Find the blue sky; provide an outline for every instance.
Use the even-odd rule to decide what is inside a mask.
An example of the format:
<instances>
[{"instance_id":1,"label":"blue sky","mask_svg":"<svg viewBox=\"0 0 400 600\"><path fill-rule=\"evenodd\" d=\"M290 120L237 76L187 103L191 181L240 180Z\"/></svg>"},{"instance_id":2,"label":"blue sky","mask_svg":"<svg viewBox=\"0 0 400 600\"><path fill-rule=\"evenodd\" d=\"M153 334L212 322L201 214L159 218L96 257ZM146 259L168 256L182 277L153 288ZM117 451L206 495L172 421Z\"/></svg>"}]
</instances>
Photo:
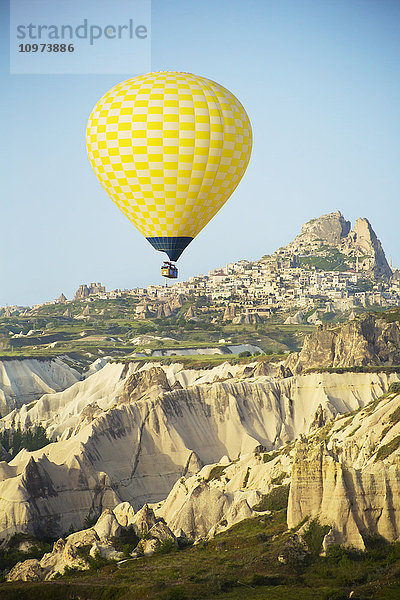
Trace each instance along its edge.
<instances>
[{"instance_id":1,"label":"blue sky","mask_svg":"<svg viewBox=\"0 0 400 600\"><path fill-rule=\"evenodd\" d=\"M242 258L256 259L290 241L306 220L339 209L353 224L357 217L368 217L395 266L400 266L399 221L400 155L400 3L395 0L201 0L152 0L152 70L187 71L213 79L231 90L246 108L253 126L254 146L248 170L231 199L187 249L178 264L183 279ZM1 68L3 148L2 227L0 258L0 304L28 305L58 297L62 291L69 299L80 284L99 280L109 289L135 287L160 282L159 269L164 254L155 252L111 201L96 180L86 154L84 134L86 121L94 104L110 87L132 75L9 75L8 2L1 1ZM130 3L114 0L115 18Z\"/></svg>"}]
</instances>

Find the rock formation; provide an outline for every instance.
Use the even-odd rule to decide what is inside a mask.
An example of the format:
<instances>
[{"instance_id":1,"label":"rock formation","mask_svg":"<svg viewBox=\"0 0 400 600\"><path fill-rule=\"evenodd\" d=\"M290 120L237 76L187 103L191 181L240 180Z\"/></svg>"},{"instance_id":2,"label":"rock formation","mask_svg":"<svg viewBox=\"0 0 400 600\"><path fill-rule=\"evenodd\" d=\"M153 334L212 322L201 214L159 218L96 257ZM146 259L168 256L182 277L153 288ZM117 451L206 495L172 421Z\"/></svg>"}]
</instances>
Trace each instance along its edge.
<instances>
[{"instance_id":1,"label":"rock formation","mask_svg":"<svg viewBox=\"0 0 400 600\"><path fill-rule=\"evenodd\" d=\"M344 254L356 257L361 268L369 274L377 278L389 278L393 275L388 263L380 241L378 239L369 221L365 218L359 218L356 222L354 228L343 242L341 250Z\"/></svg>"},{"instance_id":2,"label":"rock formation","mask_svg":"<svg viewBox=\"0 0 400 600\"><path fill-rule=\"evenodd\" d=\"M327 249L336 249L344 258L348 257L348 268L359 269L371 277L389 279L392 275L392 271L386 259L382 246L367 218L358 218L352 231L350 222L345 220L341 213L337 211L312 220L304 224L299 235L285 247L277 251L278 255L292 254L298 256L324 254Z\"/></svg>"},{"instance_id":3,"label":"rock formation","mask_svg":"<svg viewBox=\"0 0 400 600\"><path fill-rule=\"evenodd\" d=\"M251 324L262 323L263 319L256 313L251 313L245 312L233 318L232 323L235 324Z\"/></svg>"},{"instance_id":4,"label":"rock formation","mask_svg":"<svg viewBox=\"0 0 400 600\"><path fill-rule=\"evenodd\" d=\"M89 297L89 289L87 285L85 284L81 284L83 285L80 285L74 296L74 300L80 300Z\"/></svg>"},{"instance_id":5,"label":"rock formation","mask_svg":"<svg viewBox=\"0 0 400 600\"><path fill-rule=\"evenodd\" d=\"M305 337L302 350L298 353L294 353L287 358L286 366L293 373L300 373L310 369L316 369L330 367L348 367L368 365L400 365L400 328L398 322L387 322L382 319L378 319L370 314L348 322L343 325L329 328L321 325L311 334Z\"/></svg>"},{"instance_id":6,"label":"rock formation","mask_svg":"<svg viewBox=\"0 0 400 600\"><path fill-rule=\"evenodd\" d=\"M223 316L223 321L231 321L235 318L236 314L236 309L235 305L231 304L231 305L226 306Z\"/></svg>"},{"instance_id":7,"label":"rock formation","mask_svg":"<svg viewBox=\"0 0 400 600\"><path fill-rule=\"evenodd\" d=\"M34 359L0 361L0 410L2 414L7 413L13 409L36 400L46 393L64 390L80 379L80 374L75 370L70 368L64 361L59 358L42 360Z\"/></svg>"},{"instance_id":8,"label":"rock formation","mask_svg":"<svg viewBox=\"0 0 400 600\"><path fill-rule=\"evenodd\" d=\"M340 244L348 235L351 229L351 223L345 220L340 211L334 212L309 221L302 226L301 232L299 238L303 238L302 241L313 242L320 241L326 244L335 246Z\"/></svg>"},{"instance_id":9,"label":"rock formation","mask_svg":"<svg viewBox=\"0 0 400 600\"><path fill-rule=\"evenodd\" d=\"M225 454L230 460L250 452L259 444L270 450L281 446L308 431L320 404L328 418L362 406L386 392L390 383L398 380L397 375L359 374L315 374L277 379L261 375L248 377L248 365L222 365L206 371L189 370L176 363L168 366L131 364L127 367L120 364L109 364L83 381L78 382L63 392L45 395L32 406L15 411L2 420L3 427L24 427L40 424L46 427L47 435L60 440L34 452L21 451L9 464L0 462L0 537L7 538L18 530L39 535L44 532L58 535L71 527L80 528L88 513L114 507L121 502L128 501L137 509L147 502L158 502L167 496L176 481L184 474L188 477L196 473L200 466L213 463ZM176 389L177 381L182 389Z\"/></svg>"},{"instance_id":10,"label":"rock formation","mask_svg":"<svg viewBox=\"0 0 400 600\"><path fill-rule=\"evenodd\" d=\"M106 290L105 286L103 286L98 282L96 283L92 283L88 286L85 284L81 284L76 292L74 296L74 300L81 300L93 295L100 293L104 293Z\"/></svg>"},{"instance_id":11,"label":"rock formation","mask_svg":"<svg viewBox=\"0 0 400 600\"><path fill-rule=\"evenodd\" d=\"M192 306L191 305L185 314L185 320L189 321L193 319L196 319L196 314Z\"/></svg>"},{"instance_id":12,"label":"rock formation","mask_svg":"<svg viewBox=\"0 0 400 600\"><path fill-rule=\"evenodd\" d=\"M304 312L302 311L297 311L294 315L287 317L284 323L285 324L300 324L304 323Z\"/></svg>"},{"instance_id":13,"label":"rock formation","mask_svg":"<svg viewBox=\"0 0 400 600\"><path fill-rule=\"evenodd\" d=\"M339 419L325 429L322 442L320 429L315 435L297 442L292 471L288 510L288 527L294 527L305 518L318 519L320 523L330 525L329 543L340 543L363 549L365 538L378 535L390 541L398 540L400 533L400 417L400 393L393 393L372 404L349 418Z\"/></svg>"}]
</instances>

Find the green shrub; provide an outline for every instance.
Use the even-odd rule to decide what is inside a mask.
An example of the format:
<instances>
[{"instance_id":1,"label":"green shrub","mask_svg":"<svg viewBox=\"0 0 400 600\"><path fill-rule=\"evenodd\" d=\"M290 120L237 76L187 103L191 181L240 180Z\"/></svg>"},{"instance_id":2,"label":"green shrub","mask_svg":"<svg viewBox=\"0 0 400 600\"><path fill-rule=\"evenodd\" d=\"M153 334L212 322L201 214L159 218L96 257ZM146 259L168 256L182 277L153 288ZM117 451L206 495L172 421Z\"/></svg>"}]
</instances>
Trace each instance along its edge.
<instances>
[{"instance_id":1,"label":"green shrub","mask_svg":"<svg viewBox=\"0 0 400 600\"><path fill-rule=\"evenodd\" d=\"M347 591L337 591L333 592L329 592L325 597L325 600L348 600L349 596L349 592Z\"/></svg>"},{"instance_id":2,"label":"green shrub","mask_svg":"<svg viewBox=\"0 0 400 600\"><path fill-rule=\"evenodd\" d=\"M389 417L389 421L393 424L395 424L399 422L400 420L400 406L392 413L391 413Z\"/></svg>"},{"instance_id":3,"label":"green shrub","mask_svg":"<svg viewBox=\"0 0 400 600\"><path fill-rule=\"evenodd\" d=\"M279 452L277 451L269 453L264 453L263 456L263 462L266 463L271 461L279 455Z\"/></svg>"},{"instance_id":4,"label":"green shrub","mask_svg":"<svg viewBox=\"0 0 400 600\"><path fill-rule=\"evenodd\" d=\"M181 585L168 590L162 597L166 600L185 600L188 598L187 597L184 586Z\"/></svg>"},{"instance_id":5,"label":"green shrub","mask_svg":"<svg viewBox=\"0 0 400 600\"><path fill-rule=\"evenodd\" d=\"M155 551L156 554L168 554L176 550L176 547L173 540L171 539L166 539L160 542L160 544Z\"/></svg>"},{"instance_id":6,"label":"green shrub","mask_svg":"<svg viewBox=\"0 0 400 600\"><path fill-rule=\"evenodd\" d=\"M316 519L311 521L306 531L303 535L303 539L304 539L310 552L315 556L318 556L321 550L324 537L329 532L330 528L329 526L321 526Z\"/></svg>"},{"instance_id":7,"label":"green shrub","mask_svg":"<svg viewBox=\"0 0 400 600\"><path fill-rule=\"evenodd\" d=\"M22 432L19 427L16 429L6 429L0 433L0 444L15 457L22 448L24 448L31 452L42 448L51 443L53 441L47 437L46 430L40 425Z\"/></svg>"},{"instance_id":8,"label":"green shrub","mask_svg":"<svg viewBox=\"0 0 400 600\"><path fill-rule=\"evenodd\" d=\"M388 391L390 393L400 393L400 382L392 382L394 383L390 384Z\"/></svg>"},{"instance_id":9,"label":"green shrub","mask_svg":"<svg viewBox=\"0 0 400 600\"><path fill-rule=\"evenodd\" d=\"M85 518L83 523L83 527L84 529L88 529L94 526L96 523L100 515L95 513L91 515L90 511L87 516Z\"/></svg>"},{"instance_id":10,"label":"green shrub","mask_svg":"<svg viewBox=\"0 0 400 600\"><path fill-rule=\"evenodd\" d=\"M228 465L217 465L211 469L210 473L206 481L209 482L213 480L220 480L221 476L224 472Z\"/></svg>"},{"instance_id":11,"label":"green shrub","mask_svg":"<svg viewBox=\"0 0 400 600\"><path fill-rule=\"evenodd\" d=\"M247 485L250 473L250 467L248 467L244 478L243 485L242 487L245 488Z\"/></svg>"},{"instance_id":12,"label":"green shrub","mask_svg":"<svg viewBox=\"0 0 400 600\"><path fill-rule=\"evenodd\" d=\"M275 485L281 485L283 481L287 476L288 475L284 472L281 473L281 474L276 477L271 479L271 483Z\"/></svg>"},{"instance_id":13,"label":"green shrub","mask_svg":"<svg viewBox=\"0 0 400 600\"><path fill-rule=\"evenodd\" d=\"M382 460L386 458L396 450L400 445L400 435L392 439L389 443L384 445L380 447L376 454L375 461Z\"/></svg>"},{"instance_id":14,"label":"green shrub","mask_svg":"<svg viewBox=\"0 0 400 600\"><path fill-rule=\"evenodd\" d=\"M244 358L252 356L250 355L252 354L248 351L242 351L244 352L240 352L238 356L240 357L238 358Z\"/></svg>"},{"instance_id":15,"label":"green shrub","mask_svg":"<svg viewBox=\"0 0 400 600\"><path fill-rule=\"evenodd\" d=\"M267 495L263 495L262 499L258 504L253 507L253 510L260 512L268 510L275 511L282 510L287 508L289 491L289 485L282 485L273 489Z\"/></svg>"}]
</instances>

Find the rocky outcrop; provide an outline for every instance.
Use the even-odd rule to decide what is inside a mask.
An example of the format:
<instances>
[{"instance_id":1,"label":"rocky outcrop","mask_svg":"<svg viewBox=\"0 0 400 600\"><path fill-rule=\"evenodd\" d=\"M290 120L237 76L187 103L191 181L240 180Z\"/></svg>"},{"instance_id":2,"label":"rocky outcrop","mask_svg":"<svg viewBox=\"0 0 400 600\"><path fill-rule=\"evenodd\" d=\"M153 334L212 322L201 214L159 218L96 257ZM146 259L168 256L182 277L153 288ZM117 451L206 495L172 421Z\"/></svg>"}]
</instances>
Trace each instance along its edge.
<instances>
[{"instance_id":1,"label":"rocky outcrop","mask_svg":"<svg viewBox=\"0 0 400 600\"><path fill-rule=\"evenodd\" d=\"M239 315L233 318L232 323L235 324L253 324L262 323L263 319L256 313L250 313L246 312Z\"/></svg>"},{"instance_id":2,"label":"rocky outcrop","mask_svg":"<svg viewBox=\"0 0 400 600\"><path fill-rule=\"evenodd\" d=\"M288 510L288 527L294 527L306 518L318 519L321 524L330 526L331 530L325 544L340 543L363 549L365 538L378 535L390 541L397 541L400 536L400 417L400 395L395 393L385 396L378 402L348 418L338 420L329 427L322 425L324 433L321 437L321 429L311 436L297 442L292 470Z\"/></svg>"},{"instance_id":3,"label":"rocky outcrop","mask_svg":"<svg viewBox=\"0 0 400 600\"><path fill-rule=\"evenodd\" d=\"M341 250L345 255L356 257L359 267L368 274L376 278L390 278L392 275L392 271L388 263L383 249L381 243L378 239L368 219L364 218L359 218L355 223L354 228L342 243Z\"/></svg>"},{"instance_id":4,"label":"rocky outcrop","mask_svg":"<svg viewBox=\"0 0 400 600\"><path fill-rule=\"evenodd\" d=\"M7 581L44 581L53 579L57 574L63 574L66 568L72 568L86 571L89 567L89 562L80 555L79 548L89 547L89 554L93 559L96 555L113 560L119 560L124 557L123 553L116 551L112 544L112 540L119 535L122 529L130 524L133 510L131 506L124 503L115 507L114 511L106 510L98 519L94 527L76 532L70 535L66 539L60 538L53 546L52 552L44 555L40 560L32 559L17 563L7 575Z\"/></svg>"},{"instance_id":5,"label":"rocky outcrop","mask_svg":"<svg viewBox=\"0 0 400 600\"><path fill-rule=\"evenodd\" d=\"M293 373L300 373L310 369L316 369L330 367L347 367L373 365L400 365L400 328L398 322L387 322L382 319L377 319L371 314L348 322L342 326L330 328L321 325L311 334L305 337L302 350L289 356L286 365Z\"/></svg>"},{"instance_id":6,"label":"rocky outcrop","mask_svg":"<svg viewBox=\"0 0 400 600\"><path fill-rule=\"evenodd\" d=\"M83 285L80 285L74 296L73 300L80 300L89 297L89 289L87 285L85 284L81 284Z\"/></svg>"},{"instance_id":7,"label":"rocky outcrop","mask_svg":"<svg viewBox=\"0 0 400 600\"><path fill-rule=\"evenodd\" d=\"M365 218L359 218L351 231L351 223L345 220L341 212L337 211L309 221L302 226L301 233L291 242L276 253L282 255L289 254L302 256L324 255L327 249L336 249L347 262L349 267L364 272L368 277L389 279L392 275L392 271L386 259L384 251L369 221Z\"/></svg>"},{"instance_id":8,"label":"rocky outcrop","mask_svg":"<svg viewBox=\"0 0 400 600\"><path fill-rule=\"evenodd\" d=\"M304 312L302 311L298 311L293 315L287 317L284 323L285 325L288 324L300 324L304 323Z\"/></svg>"},{"instance_id":9,"label":"rocky outcrop","mask_svg":"<svg viewBox=\"0 0 400 600\"><path fill-rule=\"evenodd\" d=\"M236 314L236 309L235 305L231 304L231 305L226 306L223 316L223 321L231 321L235 318Z\"/></svg>"},{"instance_id":10,"label":"rocky outcrop","mask_svg":"<svg viewBox=\"0 0 400 600\"><path fill-rule=\"evenodd\" d=\"M20 411L25 423L42 422L53 435L57 434L63 439L35 452L22 451L8 464L0 462L0 536L6 538L19 531L40 535L44 532L57 536L72 526L78 530L86 518L127 500L137 510L147 502L158 502L167 496L175 483L183 475L192 475L201 466L213 463L225 455L231 460L250 452L259 444L269 450L277 448L308 431L320 404L329 420L337 414L356 409L386 392L390 383L399 379L396 375L360 374L314 374L277 380L267 376L249 377L243 373L248 366L226 364L207 371L185 370L182 365L156 366L152 363L141 367L137 363L129 367L112 363L62 393L44 397L28 410ZM174 388L177 381L183 389L164 389ZM14 413L14 424L19 422Z\"/></svg>"},{"instance_id":11,"label":"rocky outcrop","mask_svg":"<svg viewBox=\"0 0 400 600\"><path fill-rule=\"evenodd\" d=\"M320 241L326 244L335 246L341 243L348 235L351 229L351 223L345 220L340 211L337 211L329 214L324 215L319 218L310 220L302 226L300 237L303 242L311 242Z\"/></svg>"},{"instance_id":12,"label":"rocky outcrop","mask_svg":"<svg viewBox=\"0 0 400 600\"><path fill-rule=\"evenodd\" d=\"M170 391L171 389L165 371L160 367L154 367L147 370L137 372L128 377L125 383L123 391L120 397L120 403L134 402L145 395L148 395L151 391L152 396L156 396L165 391Z\"/></svg>"},{"instance_id":13,"label":"rocky outcrop","mask_svg":"<svg viewBox=\"0 0 400 600\"><path fill-rule=\"evenodd\" d=\"M34 401L41 397L43 394L56 392L66 389L80 379L80 374L69 366L59 358L42 360L34 359L0 361L0 412L4 414L9 412L15 408Z\"/></svg>"}]
</instances>

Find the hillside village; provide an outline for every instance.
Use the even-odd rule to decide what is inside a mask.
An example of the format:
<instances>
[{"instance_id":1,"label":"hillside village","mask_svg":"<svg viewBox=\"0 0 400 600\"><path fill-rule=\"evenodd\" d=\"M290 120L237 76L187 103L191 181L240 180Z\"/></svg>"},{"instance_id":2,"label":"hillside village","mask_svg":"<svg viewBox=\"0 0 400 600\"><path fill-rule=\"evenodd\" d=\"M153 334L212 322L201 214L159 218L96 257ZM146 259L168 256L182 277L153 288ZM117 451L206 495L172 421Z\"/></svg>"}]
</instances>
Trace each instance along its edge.
<instances>
[{"instance_id":1,"label":"hillside village","mask_svg":"<svg viewBox=\"0 0 400 600\"><path fill-rule=\"evenodd\" d=\"M96 300L107 300L130 297L138 300L134 315L139 319L169 317L177 305L182 306L185 299L203 298L208 301L200 310L190 307L186 317L195 320L212 309L214 318L236 324L256 324L275 314L282 315L287 324L305 323L318 324L320 320L319 315L349 314L358 308L399 306L400 302L400 272L392 268L387 261L381 244L367 219L357 219L353 231L349 222L338 211L310 221L303 225L301 232L292 242L257 261L241 260L213 270L206 275L193 276L187 281L178 282L168 288L164 285L150 285L146 288L107 291L101 283L81 284L72 301L68 301L62 293L57 300L28 307L12 306L0 307L0 315L9 316L16 314L29 317L45 306L53 304L66 304L64 316L69 317L68 303L81 300L88 305L76 319L90 316L90 302Z\"/></svg>"}]
</instances>

